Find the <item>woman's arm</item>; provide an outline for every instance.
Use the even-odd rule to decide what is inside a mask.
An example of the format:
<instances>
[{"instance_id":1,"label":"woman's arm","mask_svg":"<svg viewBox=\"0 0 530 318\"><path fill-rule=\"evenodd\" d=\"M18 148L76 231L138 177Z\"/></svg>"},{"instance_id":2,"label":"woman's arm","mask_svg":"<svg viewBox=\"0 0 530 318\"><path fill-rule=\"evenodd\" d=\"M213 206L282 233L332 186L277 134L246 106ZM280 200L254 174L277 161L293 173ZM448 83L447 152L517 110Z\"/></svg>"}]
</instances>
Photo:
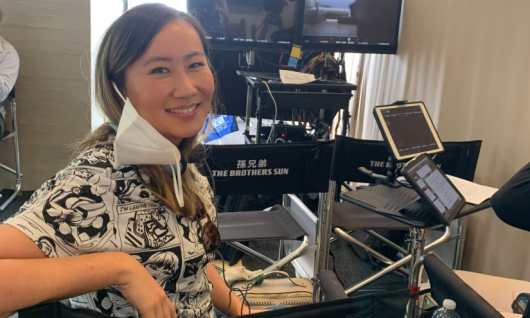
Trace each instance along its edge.
<instances>
[{"instance_id":1,"label":"woman's arm","mask_svg":"<svg viewBox=\"0 0 530 318\"><path fill-rule=\"evenodd\" d=\"M164 292L156 282L135 259L127 254L119 252L97 253L72 257L48 258L24 233L9 225L0 225L0 280L1 284L0 293L0 318L8 317L19 309L28 307L47 300L59 300L84 294L110 286L117 285L128 300L147 318L169 317L176 318L176 313L171 303Z\"/></svg>"},{"instance_id":2,"label":"woman's arm","mask_svg":"<svg viewBox=\"0 0 530 318\"><path fill-rule=\"evenodd\" d=\"M217 271L213 265L210 262L207 266L207 272L208 278L213 285L214 288L211 296L214 306L226 314L230 316L237 316L241 315L241 310L243 306L243 315L250 314L250 309L242 303L242 302L234 292L230 292L230 290L223 279ZM231 298L230 309L227 309Z\"/></svg>"}]
</instances>

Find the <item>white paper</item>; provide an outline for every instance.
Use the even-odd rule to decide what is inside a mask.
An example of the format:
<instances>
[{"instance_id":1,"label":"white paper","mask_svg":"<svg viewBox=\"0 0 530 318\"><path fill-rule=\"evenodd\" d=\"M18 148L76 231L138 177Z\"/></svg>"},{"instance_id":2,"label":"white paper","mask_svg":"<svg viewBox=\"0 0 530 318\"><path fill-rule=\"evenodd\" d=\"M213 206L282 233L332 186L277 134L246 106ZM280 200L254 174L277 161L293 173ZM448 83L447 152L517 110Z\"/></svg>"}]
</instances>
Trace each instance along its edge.
<instances>
[{"instance_id":1,"label":"white paper","mask_svg":"<svg viewBox=\"0 0 530 318\"><path fill-rule=\"evenodd\" d=\"M481 185L462 179L453 176L447 175L450 180L455 186L462 194L466 200L466 202L477 205L491 198L498 189Z\"/></svg>"},{"instance_id":2,"label":"white paper","mask_svg":"<svg viewBox=\"0 0 530 318\"><path fill-rule=\"evenodd\" d=\"M312 74L297 72L284 70L280 70L280 77L282 82L286 84L301 84L308 83L312 82L316 80L314 74Z\"/></svg>"}]
</instances>

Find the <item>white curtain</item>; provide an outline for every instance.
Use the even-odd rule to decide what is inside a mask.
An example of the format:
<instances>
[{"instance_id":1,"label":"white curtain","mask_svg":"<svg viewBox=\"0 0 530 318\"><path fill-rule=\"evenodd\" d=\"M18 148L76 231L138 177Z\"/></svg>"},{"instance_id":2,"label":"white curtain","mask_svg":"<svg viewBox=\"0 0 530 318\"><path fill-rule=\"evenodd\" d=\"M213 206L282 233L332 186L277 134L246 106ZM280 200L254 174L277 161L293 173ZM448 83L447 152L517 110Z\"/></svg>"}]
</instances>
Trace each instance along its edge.
<instances>
[{"instance_id":1,"label":"white curtain","mask_svg":"<svg viewBox=\"0 0 530 318\"><path fill-rule=\"evenodd\" d=\"M375 106L390 104L398 100L423 101L427 108L435 125L438 123L441 104L441 97L449 44L455 31L453 24L441 22L424 14L428 8L432 13L433 7L439 13L440 17L455 9L457 3L453 1L449 3L412 0L404 2L398 51L396 55L366 54L364 58L363 74L358 92L358 106L357 110L352 104L352 114L358 113L358 117L351 127L356 126L349 136L365 139L382 139L372 113Z\"/></svg>"}]
</instances>

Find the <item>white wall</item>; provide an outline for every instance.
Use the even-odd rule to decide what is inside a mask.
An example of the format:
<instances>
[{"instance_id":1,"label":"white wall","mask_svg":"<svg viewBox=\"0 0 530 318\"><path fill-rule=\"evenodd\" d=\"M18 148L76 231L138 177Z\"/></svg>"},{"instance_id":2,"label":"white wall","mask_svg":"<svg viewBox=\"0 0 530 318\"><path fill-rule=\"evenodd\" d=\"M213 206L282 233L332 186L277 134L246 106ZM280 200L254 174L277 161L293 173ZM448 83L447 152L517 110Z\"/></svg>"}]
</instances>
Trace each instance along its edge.
<instances>
[{"instance_id":1,"label":"white wall","mask_svg":"<svg viewBox=\"0 0 530 318\"><path fill-rule=\"evenodd\" d=\"M530 161L530 101L528 97L530 90L530 39L528 35L530 28L530 0L447 0L443 1L405 0L400 44L397 56L372 56L381 63L375 74L384 75L385 81L375 81L377 93L372 102L376 105L391 102L397 99L424 100L437 126L442 140L449 141L480 139L484 141L478 166L475 181L486 185L499 187L520 168ZM464 269L513 278L530 280L530 234L510 227L503 223L489 210L470 217L464 262Z\"/></svg>"},{"instance_id":2,"label":"white wall","mask_svg":"<svg viewBox=\"0 0 530 318\"><path fill-rule=\"evenodd\" d=\"M23 174L22 183L23 190L35 190L45 181L67 165L71 150L67 145L84 136L90 130L90 109L89 84L83 75L82 67L86 76L89 77L90 21L90 0L1 0L0 5L3 11L3 21L0 27L0 35L14 46L20 57L20 71L16 86L17 111L20 147L21 170ZM0 162L14 167L13 143L12 139L0 144ZM0 188L14 188L15 183L13 175L0 170Z\"/></svg>"}]
</instances>

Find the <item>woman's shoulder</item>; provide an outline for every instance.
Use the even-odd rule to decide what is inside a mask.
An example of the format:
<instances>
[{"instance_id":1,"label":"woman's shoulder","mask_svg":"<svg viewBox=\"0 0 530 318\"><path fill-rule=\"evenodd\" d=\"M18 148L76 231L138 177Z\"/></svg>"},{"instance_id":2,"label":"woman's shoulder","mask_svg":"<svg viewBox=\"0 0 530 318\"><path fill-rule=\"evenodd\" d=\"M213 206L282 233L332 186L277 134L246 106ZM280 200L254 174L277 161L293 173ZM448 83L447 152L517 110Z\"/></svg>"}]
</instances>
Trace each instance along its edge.
<instances>
[{"instance_id":1,"label":"woman's shoulder","mask_svg":"<svg viewBox=\"0 0 530 318\"><path fill-rule=\"evenodd\" d=\"M80 152L70 163L67 167L59 172L55 177L56 178L62 175L76 175L86 179L88 181L95 176L106 178L111 180L118 179L138 179L137 175L138 171L131 165L116 165L114 157L114 146L112 140L110 138L108 142L94 145Z\"/></svg>"},{"instance_id":2,"label":"woman's shoulder","mask_svg":"<svg viewBox=\"0 0 530 318\"><path fill-rule=\"evenodd\" d=\"M131 166L113 166L113 150L112 145L97 145L80 153L69 166L57 173L34 192L28 201L24 203L16 215L5 222L16 227L25 233L50 257L78 255L89 252L103 251L114 246L108 242L115 232L117 210L119 206L150 200L154 205L158 206L154 196L149 193L138 179L135 169Z\"/></svg>"},{"instance_id":3,"label":"woman's shoulder","mask_svg":"<svg viewBox=\"0 0 530 318\"><path fill-rule=\"evenodd\" d=\"M94 145L84 150L77 155L68 166L67 168L80 167L78 166L90 167L105 168L114 166L114 147L112 142L107 142Z\"/></svg>"}]
</instances>

